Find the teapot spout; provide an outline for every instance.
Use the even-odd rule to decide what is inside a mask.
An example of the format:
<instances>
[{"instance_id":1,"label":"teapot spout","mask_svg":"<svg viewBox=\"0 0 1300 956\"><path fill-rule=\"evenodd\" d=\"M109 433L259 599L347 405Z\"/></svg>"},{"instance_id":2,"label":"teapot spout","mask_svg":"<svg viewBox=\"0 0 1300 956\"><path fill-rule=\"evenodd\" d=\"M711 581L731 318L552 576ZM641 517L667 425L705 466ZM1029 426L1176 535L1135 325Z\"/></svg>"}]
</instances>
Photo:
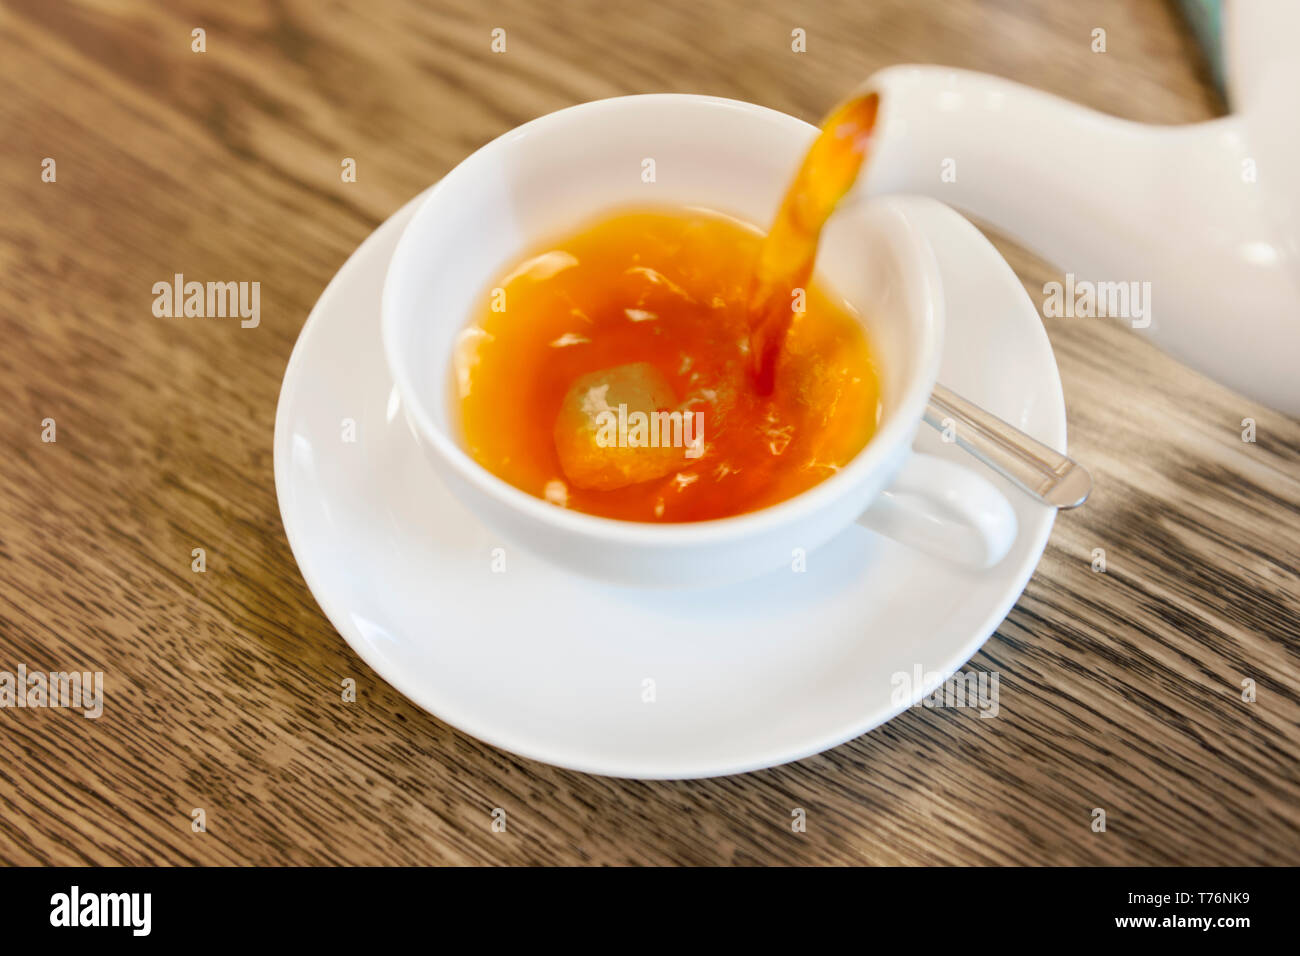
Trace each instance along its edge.
<instances>
[{"instance_id":1,"label":"teapot spout","mask_svg":"<svg viewBox=\"0 0 1300 956\"><path fill-rule=\"evenodd\" d=\"M929 66L900 66L875 73L863 87L880 93L880 110L863 188L867 193L922 193L965 211L1054 262L1078 288L1114 292L1105 303L1093 296L1094 314L1122 318L1174 356L1247 395L1300 416L1300 250L1294 228L1277 217L1260 186L1240 115L1187 126L1151 126L1111 117L1023 85L979 73ZM1049 291L1044 289L1045 314L1052 315ZM1249 316L1251 334L1243 334L1242 315ZM1063 315L1078 315L1067 301Z\"/></svg>"}]
</instances>

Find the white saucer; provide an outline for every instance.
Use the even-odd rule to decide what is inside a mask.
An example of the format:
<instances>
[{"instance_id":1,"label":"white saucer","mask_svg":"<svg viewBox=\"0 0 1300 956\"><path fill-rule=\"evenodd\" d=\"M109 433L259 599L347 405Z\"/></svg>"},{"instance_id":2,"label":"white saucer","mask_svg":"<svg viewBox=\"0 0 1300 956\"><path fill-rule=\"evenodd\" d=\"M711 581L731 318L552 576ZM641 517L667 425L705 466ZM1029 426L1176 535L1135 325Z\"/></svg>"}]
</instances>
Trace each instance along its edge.
<instances>
[{"instance_id":1,"label":"white saucer","mask_svg":"<svg viewBox=\"0 0 1300 956\"><path fill-rule=\"evenodd\" d=\"M896 672L953 674L977 651L1021 594L1046 544L1055 513L997 479L1018 512L1020 533L1008 557L987 572L959 571L855 526L807 558L806 572L780 571L754 581L713 591L669 592L614 588L569 575L496 537L451 497L413 442L383 361L379 330L380 295L388 259L418 199L404 207L365 241L332 280L307 320L287 368L276 413L275 484L286 533L305 580L331 622L376 673L420 706L468 734L527 757L586 772L640 778L685 778L737 773L799 759L845 742L897 715L907 704L894 702ZM944 279L947 337L941 381L1055 448L1065 451L1065 411L1055 360L1035 309L1008 265L974 227L943 205L928 202L916 215L935 248ZM969 461L924 426L914 447ZM504 549L505 573L492 570L497 548ZM355 420L355 442L344 441L345 419ZM912 687L914 701L934 687Z\"/></svg>"}]
</instances>

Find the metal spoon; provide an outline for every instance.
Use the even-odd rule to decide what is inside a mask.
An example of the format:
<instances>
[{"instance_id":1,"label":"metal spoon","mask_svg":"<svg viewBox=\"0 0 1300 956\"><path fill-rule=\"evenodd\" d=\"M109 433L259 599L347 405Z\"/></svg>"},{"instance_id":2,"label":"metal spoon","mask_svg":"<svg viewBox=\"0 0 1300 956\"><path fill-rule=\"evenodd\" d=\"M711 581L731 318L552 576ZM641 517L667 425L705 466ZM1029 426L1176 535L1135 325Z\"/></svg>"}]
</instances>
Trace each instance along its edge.
<instances>
[{"instance_id":1,"label":"metal spoon","mask_svg":"<svg viewBox=\"0 0 1300 956\"><path fill-rule=\"evenodd\" d=\"M952 425L954 442L1041 502L1062 509L1074 508L1082 504L1091 492L1092 482L1089 473L1079 464L941 385L935 385L923 419L942 433Z\"/></svg>"}]
</instances>

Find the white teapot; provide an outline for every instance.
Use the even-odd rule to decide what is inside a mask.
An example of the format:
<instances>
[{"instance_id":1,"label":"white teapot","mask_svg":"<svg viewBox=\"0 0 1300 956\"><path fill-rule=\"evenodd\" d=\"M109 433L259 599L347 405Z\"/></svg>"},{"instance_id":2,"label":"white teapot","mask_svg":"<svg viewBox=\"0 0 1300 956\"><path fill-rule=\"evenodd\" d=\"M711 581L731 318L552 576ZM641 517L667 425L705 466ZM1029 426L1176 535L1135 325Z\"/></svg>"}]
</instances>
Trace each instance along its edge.
<instances>
[{"instance_id":1,"label":"white teapot","mask_svg":"<svg viewBox=\"0 0 1300 956\"><path fill-rule=\"evenodd\" d=\"M1067 273L1064 291L1066 315L1074 315L1071 293L1078 293L1079 314L1105 314L1117 313L1173 356L1247 396L1300 417L1300 1L1253 0L1229 5L1225 19L1228 88L1233 113L1225 118L1184 126L1153 126L1118 119L1025 86L983 74L931 66L897 66L875 73L864 86L881 92L880 112L864 186L868 193L906 192L927 194L970 213L1035 250Z\"/></svg>"}]
</instances>

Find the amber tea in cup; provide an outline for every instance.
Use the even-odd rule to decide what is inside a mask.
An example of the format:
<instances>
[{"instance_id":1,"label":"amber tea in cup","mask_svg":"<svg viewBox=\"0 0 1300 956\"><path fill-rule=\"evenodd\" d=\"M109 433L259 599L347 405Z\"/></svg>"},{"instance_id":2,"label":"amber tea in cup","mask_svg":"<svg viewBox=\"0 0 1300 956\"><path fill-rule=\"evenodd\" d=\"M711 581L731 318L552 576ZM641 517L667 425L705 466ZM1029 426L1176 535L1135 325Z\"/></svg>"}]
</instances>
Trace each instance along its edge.
<instances>
[{"instance_id":1,"label":"amber tea in cup","mask_svg":"<svg viewBox=\"0 0 1300 956\"><path fill-rule=\"evenodd\" d=\"M878 376L863 326L848 306L815 282L791 293L793 318L777 369L779 384L770 394L760 394L752 371L748 293L762 233L754 227L708 210L692 209L622 211L539 245L493 284L461 338L454 357L462 439L471 456L488 471L530 494L582 512L633 521L678 522L721 518L773 505L824 480L861 450L876 428L880 405ZM653 412L664 433L649 443ZM638 436L636 412L645 414L648 426ZM601 444L598 417L603 410L607 443Z\"/></svg>"}]
</instances>

